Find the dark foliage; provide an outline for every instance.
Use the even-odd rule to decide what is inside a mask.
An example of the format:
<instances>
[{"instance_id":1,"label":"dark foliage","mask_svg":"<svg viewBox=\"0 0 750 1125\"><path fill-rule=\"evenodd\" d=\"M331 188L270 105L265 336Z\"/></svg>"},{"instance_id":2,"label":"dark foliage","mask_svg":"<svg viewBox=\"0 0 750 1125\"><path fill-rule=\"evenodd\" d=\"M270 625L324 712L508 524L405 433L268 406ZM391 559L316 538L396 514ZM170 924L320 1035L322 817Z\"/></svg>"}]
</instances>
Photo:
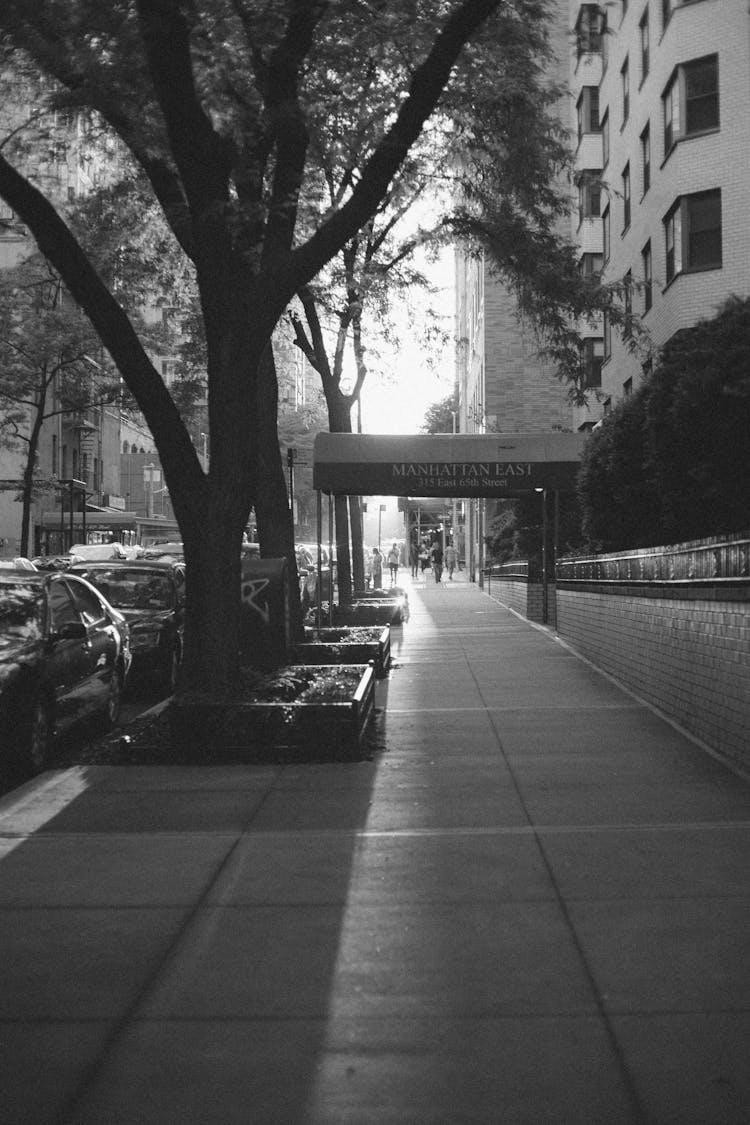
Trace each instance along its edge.
<instances>
[{"instance_id":1,"label":"dark foliage","mask_svg":"<svg viewBox=\"0 0 750 1125\"><path fill-rule=\"evenodd\" d=\"M714 318L679 332L665 345L656 369L629 399L623 401L591 436L584 453L579 488L585 532L593 548L614 549L673 543L697 538L742 532L750 521L750 480L745 469L750 457L750 300L732 297Z\"/></svg>"}]
</instances>

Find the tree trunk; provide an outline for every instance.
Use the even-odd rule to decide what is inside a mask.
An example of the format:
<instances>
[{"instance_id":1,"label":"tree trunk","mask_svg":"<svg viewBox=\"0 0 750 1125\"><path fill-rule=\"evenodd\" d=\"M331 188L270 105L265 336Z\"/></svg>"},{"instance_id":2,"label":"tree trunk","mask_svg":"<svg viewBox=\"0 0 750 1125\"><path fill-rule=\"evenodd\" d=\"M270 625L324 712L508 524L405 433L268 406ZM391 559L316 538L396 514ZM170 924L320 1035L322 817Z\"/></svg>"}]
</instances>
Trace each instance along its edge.
<instances>
[{"instance_id":1,"label":"tree trunk","mask_svg":"<svg viewBox=\"0 0 750 1125\"><path fill-rule=\"evenodd\" d=\"M37 407L28 441L27 457L23 477L22 502L22 520L20 546L20 556L29 558L30 517L33 494L33 481L36 464L40 434L44 420L44 410L46 399L46 386Z\"/></svg>"},{"instance_id":2,"label":"tree trunk","mask_svg":"<svg viewBox=\"0 0 750 1125\"><path fill-rule=\"evenodd\" d=\"M293 638L301 640L304 634L303 619L295 552L293 515L290 509L284 470L279 446L277 424L278 390L274 357L270 343L264 353L261 365L258 393L257 495L255 505L258 534L262 558L287 558L287 580Z\"/></svg>"}]
</instances>

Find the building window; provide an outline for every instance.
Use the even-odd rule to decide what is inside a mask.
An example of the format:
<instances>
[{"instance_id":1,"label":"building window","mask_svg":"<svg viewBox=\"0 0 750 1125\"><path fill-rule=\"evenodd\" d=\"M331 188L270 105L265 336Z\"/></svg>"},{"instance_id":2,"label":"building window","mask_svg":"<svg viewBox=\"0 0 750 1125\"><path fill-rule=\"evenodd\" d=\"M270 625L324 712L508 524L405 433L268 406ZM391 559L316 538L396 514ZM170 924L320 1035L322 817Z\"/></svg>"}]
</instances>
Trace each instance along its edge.
<instances>
[{"instance_id":1,"label":"building window","mask_svg":"<svg viewBox=\"0 0 750 1125\"><path fill-rule=\"evenodd\" d=\"M602 117L601 125L602 145L602 153L603 167L606 167L609 161L610 144L609 121L609 115L607 110Z\"/></svg>"},{"instance_id":2,"label":"building window","mask_svg":"<svg viewBox=\"0 0 750 1125\"><path fill-rule=\"evenodd\" d=\"M603 263L603 255L599 253L584 253L581 257L579 263L579 269L581 274L585 277L597 275L601 272Z\"/></svg>"},{"instance_id":3,"label":"building window","mask_svg":"<svg viewBox=\"0 0 750 1125\"><path fill-rule=\"evenodd\" d=\"M603 260L605 263L609 260L611 247L610 212L609 206L607 206L602 215L602 232Z\"/></svg>"},{"instance_id":4,"label":"building window","mask_svg":"<svg viewBox=\"0 0 750 1125\"><path fill-rule=\"evenodd\" d=\"M595 133L600 132L601 128L599 117L599 91L597 86L584 86L577 102L577 127L579 144L585 133Z\"/></svg>"},{"instance_id":5,"label":"building window","mask_svg":"<svg viewBox=\"0 0 750 1125\"><path fill-rule=\"evenodd\" d=\"M651 176L651 154L650 131L650 125L647 124L640 136L641 156L642 182L642 194L644 197L650 188Z\"/></svg>"},{"instance_id":6,"label":"building window","mask_svg":"<svg viewBox=\"0 0 750 1125\"><path fill-rule=\"evenodd\" d=\"M643 297L644 305L643 310L644 314L648 312L652 306L652 256L651 243L650 239L643 248L641 253L642 261L643 283Z\"/></svg>"},{"instance_id":7,"label":"building window","mask_svg":"<svg viewBox=\"0 0 750 1125\"><path fill-rule=\"evenodd\" d=\"M622 116L623 127L629 118L630 102L630 86L629 61L627 57L621 69Z\"/></svg>"},{"instance_id":8,"label":"building window","mask_svg":"<svg viewBox=\"0 0 750 1125\"><path fill-rule=\"evenodd\" d=\"M665 155L680 139L719 128L718 55L713 55L683 64L676 68L663 94L664 134Z\"/></svg>"},{"instance_id":9,"label":"building window","mask_svg":"<svg viewBox=\"0 0 750 1125\"><path fill-rule=\"evenodd\" d=\"M579 198L579 223L588 218L598 218L601 214L601 183L598 172L593 170L585 170L580 173L578 186Z\"/></svg>"},{"instance_id":10,"label":"building window","mask_svg":"<svg viewBox=\"0 0 750 1125\"><path fill-rule=\"evenodd\" d=\"M681 272L698 271L722 267L721 193L719 189L681 197L671 208L665 219L666 278L668 283Z\"/></svg>"},{"instance_id":11,"label":"building window","mask_svg":"<svg viewBox=\"0 0 750 1125\"><path fill-rule=\"evenodd\" d=\"M628 162L623 171L622 178L623 204L623 232L629 228L631 220L631 193L630 166Z\"/></svg>"},{"instance_id":12,"label":"building window","mask_svg":"<svg viewBox=\"0 0 750 1125\"><path fill-rule=\"evenodd\" d=\"M597 4L583 4L580 8L576 24L576 33L577 55L579 59L583 54L601 53L604 30L604 14Z\"/></svg>"},{"instance_id":13,"label":"building window","mask_svg":"<svg viewBox=\"0 0 750 1125\"><path fill-rule=\"evenodd\" d=\"M633 381L632 376L623 382L623 397L630 397L633 392Z\"/></svg>"},{"instance_id":14,"label":"building window","mask_svg":"<svg viewBox=\"0 0 750 1125\"><path fill-rule=\"evenodd\" d=\"M582 342L581 356L583 372L583 389L601 388L601 371L604 355L604 343L602 339L588 338Z\"/></svg>"},{"instance_id":15,"label":"building window","mask_svg":"<svg viewBox=\"0 0 750 1125\"><path fill-rule=\"evenodd\" d=\"M639 23L640 50L641 66L641 83L644 82L649 73L650 55L649 30L649 22L648 7L647 7Z\"/></svg>"}]
</instances>

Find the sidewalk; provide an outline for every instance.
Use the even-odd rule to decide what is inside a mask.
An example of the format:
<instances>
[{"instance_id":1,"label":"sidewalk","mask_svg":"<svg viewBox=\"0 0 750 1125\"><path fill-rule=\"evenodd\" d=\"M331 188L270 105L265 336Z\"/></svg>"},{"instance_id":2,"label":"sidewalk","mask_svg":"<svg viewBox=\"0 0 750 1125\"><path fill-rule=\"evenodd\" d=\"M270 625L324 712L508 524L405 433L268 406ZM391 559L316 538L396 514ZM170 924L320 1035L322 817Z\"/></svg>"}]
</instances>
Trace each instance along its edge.
<instances>
[{"instance_id":1,"label":"sidewalk","mask_svg":"<svg viewBox=\"0 0 750 1125\"><path fill-rule=\"evenodd\" d=\"M371 1125L614 1125L637 1122L709 1125L748 1125L750 1113L750 786L542 630L523 622L461 576L438 587L430 576L411 585L411 619L391 638L395 668L381 687L383 749L372 762L294 767L157 768L89 767L49 773L0 801L0 1018L3 1125L186 1125Z\"/></svg>"}]
</instances>

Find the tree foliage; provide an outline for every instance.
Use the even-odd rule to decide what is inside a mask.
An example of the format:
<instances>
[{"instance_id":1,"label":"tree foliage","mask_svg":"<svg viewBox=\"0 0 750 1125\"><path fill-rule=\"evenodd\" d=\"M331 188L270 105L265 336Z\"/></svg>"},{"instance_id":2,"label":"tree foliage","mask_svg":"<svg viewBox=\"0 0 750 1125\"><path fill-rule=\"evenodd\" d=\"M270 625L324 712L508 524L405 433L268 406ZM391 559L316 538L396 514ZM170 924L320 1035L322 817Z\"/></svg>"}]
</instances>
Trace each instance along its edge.
<instances>
[{"instance_id":1,"label":"tree foliage","mask_svg":"<svg viewBox=\"0 0 750 1125\"><path fill-rule=\"evenodd\" d=\"M401 0L374 5L286 0L262 7L245 0L201 0L187 5L168 0L66 0L66 4L30 5L24 0L5 0L0 9L0 30L52 80L50 103L87 112L139 168L193 274L205 329L211 465L205 473L184 420L131 320L54 204L14 160L12 144L0 152L0 193L21 218L91 320L143 412L159 452L185 546L187 567L184 677L188 690L230 694L237 682L240 605L240 542L250 509L255 506L267 551L293 557L292 532L276 430L277 387L270 346L273 330L291 300L367 224L437 106L456 80L463 47L490 21L497 36L511 35L534 22L543 9L536 0ZM367 47L388 41L393 49L372 80L384 102L368 123L369 156L333 206L313 189L321 180L310 159L311 119L356 91Z\"/></svg>"},{"instance_id":2,"label":"tree foliage","mask_svg":"<svg viewBox=\"0 0 750 1125\"><path fill-rule=\"evenodd\" d=\"M458 432L458 421L459 399L457 388L444 398L428 408L421 429L422 433L434 434Z\"/></svg>"},{"instance_id":3,"label":"tree foliage","mask_svg":"<svg viewBox=\"0 0 750 1125\"><path fill-rule=\"evenodd\" d=\"M664 347L654 371L631 396L621 401L591 436L584 450L579 486L585 531L592 546L606 550L673 543L703 537L744 532L750 510L750 484L745 468L750 457L750 299L730 298L715 317L676 333Z\"/></svg>"}]
</instances>

